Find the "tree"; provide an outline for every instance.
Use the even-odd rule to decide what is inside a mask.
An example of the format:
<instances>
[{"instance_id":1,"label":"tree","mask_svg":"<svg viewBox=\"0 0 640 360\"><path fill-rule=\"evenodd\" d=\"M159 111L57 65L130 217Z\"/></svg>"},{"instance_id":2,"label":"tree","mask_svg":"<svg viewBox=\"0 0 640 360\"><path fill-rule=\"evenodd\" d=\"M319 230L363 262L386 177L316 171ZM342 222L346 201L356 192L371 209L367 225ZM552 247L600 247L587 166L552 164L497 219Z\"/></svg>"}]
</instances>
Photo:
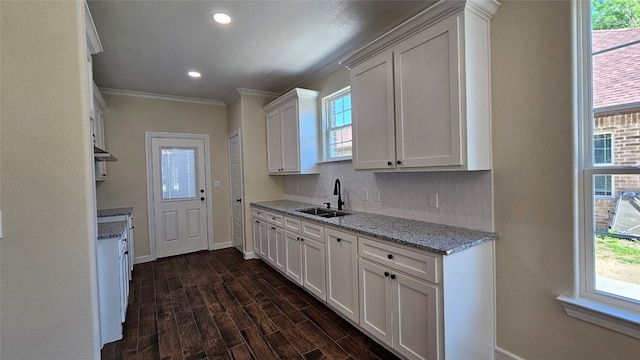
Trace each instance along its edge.
<instances>
[{"instance_id":1,"label":"tree","mask_svg":"<svg viewBox=\"0 0 640 360\"><path fill-rule=\"evenodd\" d=\"M640 0L593 0L592 5L592 26L593 30L632 28L640 27Z\"/></svg>"}]
</instances>

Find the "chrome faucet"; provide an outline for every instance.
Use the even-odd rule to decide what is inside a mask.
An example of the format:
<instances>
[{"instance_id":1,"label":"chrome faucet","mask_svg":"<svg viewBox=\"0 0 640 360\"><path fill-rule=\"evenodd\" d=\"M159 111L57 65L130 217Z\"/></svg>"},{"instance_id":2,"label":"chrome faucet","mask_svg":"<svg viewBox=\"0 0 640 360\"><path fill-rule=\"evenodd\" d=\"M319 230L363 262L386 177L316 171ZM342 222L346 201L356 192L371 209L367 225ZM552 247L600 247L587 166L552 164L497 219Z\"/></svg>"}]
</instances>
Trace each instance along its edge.
<instances>
[{"instance_id":1,"label":"chrome faucet","mask_svg":"<svg viewBox=\"0 0 640 360\"><path fill-rule=\"evenodd\" d=\"M345 203L342 201L341 196L341 184L339 179L337 179L335 180L334 189L334 195L338 195L338 199L337 203L338 207L337 209L342 211L342 207Z\"/></svg>"}]
</instances>

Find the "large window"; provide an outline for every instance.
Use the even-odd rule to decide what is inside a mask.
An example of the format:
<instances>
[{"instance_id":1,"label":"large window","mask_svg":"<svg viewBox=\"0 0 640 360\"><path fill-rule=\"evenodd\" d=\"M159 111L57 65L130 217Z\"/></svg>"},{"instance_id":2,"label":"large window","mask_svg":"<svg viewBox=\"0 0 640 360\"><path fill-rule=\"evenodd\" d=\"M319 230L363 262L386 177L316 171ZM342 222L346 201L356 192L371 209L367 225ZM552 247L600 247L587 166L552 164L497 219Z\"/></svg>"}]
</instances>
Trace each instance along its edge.
<instances>
[{"instance_id":1,"label":"large window","mask_svg":"<svg viewBox=\"0 0 640 360\"><path fill-rule=\"evenodd\" d=\"M577 144L576 184L579 196L576 206L576 217L579 221L577 237L579 252L578 280L579 288L574 296L559 297L569 315L640 338L640 246L638 240L640 236L640 142L640 127L635 119L640 115L640 89L640 79L636 76L640 71L640 29L621 29L613 25L600 28L603 19L609 19L600 12L609 5L616 6L611 0L598 0L594 3L577 0L573 2L576 22L574 60ZM592 14L596 27L592 28Z\"/></svg>"},{"instance_id":2,"label":"large window","mask_svg":"<svg viewBox=\"0 0 640 360\"><path fill-rule=\"evenodd\" d=\"M324 132L324 156L325 160L329 160L350 159L352 155L352 130L351 126L352 122L351 99L350 88L348 87L335 93L323 98Z\"/></svg>"}]
</instances>

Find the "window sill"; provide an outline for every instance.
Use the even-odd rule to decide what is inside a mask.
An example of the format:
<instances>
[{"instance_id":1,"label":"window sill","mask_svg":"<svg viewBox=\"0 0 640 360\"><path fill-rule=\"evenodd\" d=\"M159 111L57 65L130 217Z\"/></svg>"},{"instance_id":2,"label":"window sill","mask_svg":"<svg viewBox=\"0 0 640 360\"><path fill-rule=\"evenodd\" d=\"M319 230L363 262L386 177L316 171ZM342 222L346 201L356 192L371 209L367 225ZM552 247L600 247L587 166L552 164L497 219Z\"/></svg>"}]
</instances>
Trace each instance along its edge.
<instances>
[{"instance_id":1,"label":"window sill","mask_svg":"<svg viewBox=\"0 0 640 360\"><path fill-rule=\"evenodd\" d=\"M352 157L344 157L340 158L330 159L327 160L319 161L318 164L330 163L343 162L347 162L347 161L351 162L352 161Z\"/></svg>"},{"instance_id":2,"label":"window sill","mask_svg":"<svg viewBox=\"0 0 640 360\"><path fill-rule=\"evenodd\" d=\"M572 317L625 334L640 339L640 314L601 302L581 297L575 298L560 296L557 298L562 304L568 316Z\"/></svg>"}]
</instances>

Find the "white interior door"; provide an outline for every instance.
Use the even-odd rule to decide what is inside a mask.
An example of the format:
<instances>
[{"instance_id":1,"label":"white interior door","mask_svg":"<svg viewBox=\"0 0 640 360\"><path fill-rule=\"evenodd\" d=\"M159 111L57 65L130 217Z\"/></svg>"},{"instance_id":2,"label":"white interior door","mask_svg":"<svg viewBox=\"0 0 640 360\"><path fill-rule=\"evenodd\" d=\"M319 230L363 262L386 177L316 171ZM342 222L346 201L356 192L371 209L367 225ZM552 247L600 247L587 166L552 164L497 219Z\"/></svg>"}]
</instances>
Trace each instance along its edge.
<instances>
[{"instance_id":1,"label":"white interior door","mask_svg":"<svg viewBox=\"0 0 640 360\"><path fill-rule=\"evenodd\" d=\"M240 129L232 133L229 137L229 143L230 180L231 196L232 222L232 232L233 246L244 254L244 217L243 194L243 179Z\"/></svg>"},{"instance_id":2,"label":"white interior door","mask_svg":"<svg viewBox=\"0 0 640 360\"><path fill-rule=\"evenodd\" d=\"M205 139L185 138L152 137L151 142L151 156L153 212L156 258L165 257L208 249L208 230L206 174L206 170L208 155L205 151Z\"/></svg>"}]
</instances>

